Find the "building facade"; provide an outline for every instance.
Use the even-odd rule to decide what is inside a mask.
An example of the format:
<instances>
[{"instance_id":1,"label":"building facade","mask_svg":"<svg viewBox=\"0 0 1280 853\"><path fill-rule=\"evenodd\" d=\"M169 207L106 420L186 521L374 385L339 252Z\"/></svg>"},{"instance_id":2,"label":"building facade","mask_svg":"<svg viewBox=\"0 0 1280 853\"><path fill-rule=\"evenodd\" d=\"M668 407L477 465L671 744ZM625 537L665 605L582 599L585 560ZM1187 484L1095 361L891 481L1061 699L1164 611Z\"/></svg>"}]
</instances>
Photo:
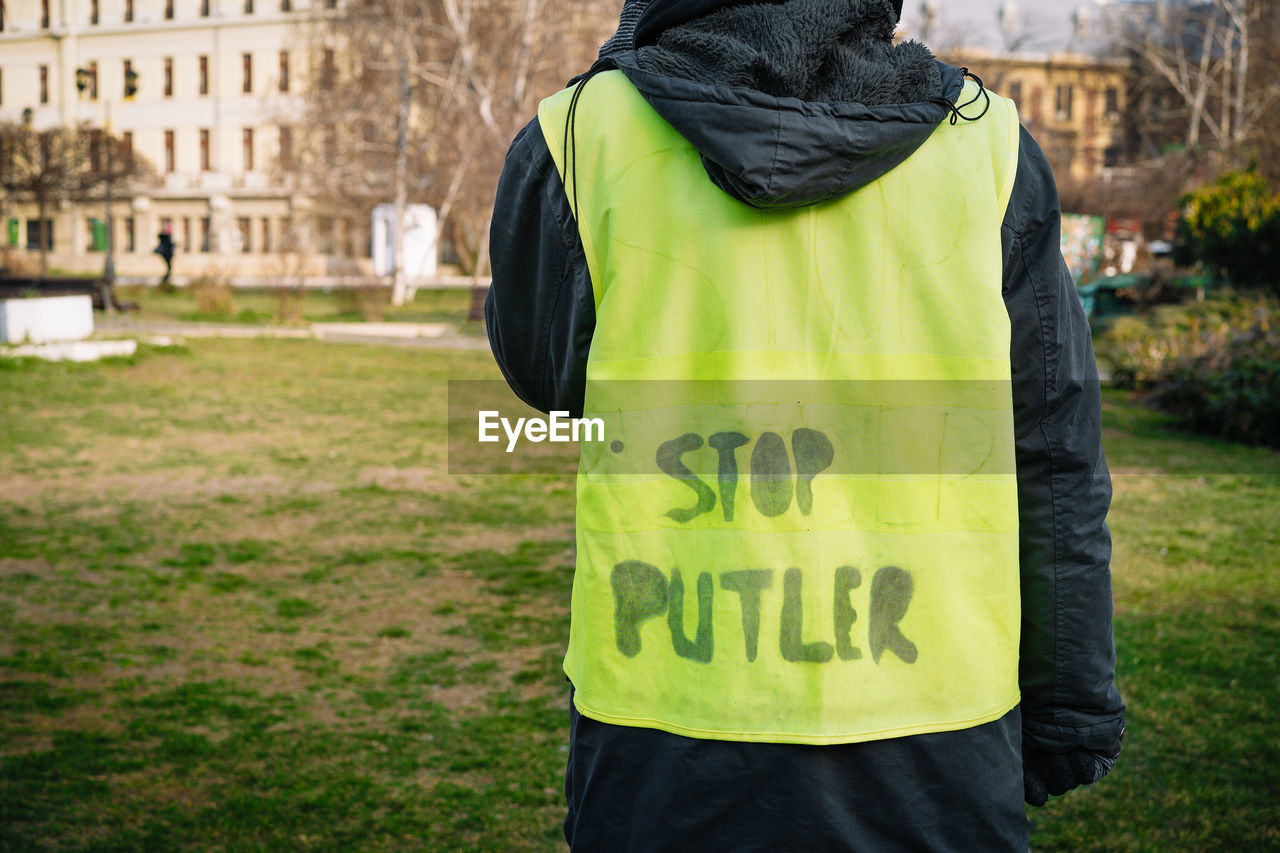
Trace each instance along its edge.
<instances>
[{"instance_id":1,"label":"building facade","mask_svg":"<svg viewBox=\"0 0 1280 853\"><path fill-rule=\"evenodd\" d=\"M309 24L336 6L335 0L0 0L0 122L24 122L36 131L56 126L110 128L128 156L146 158L155 177L113 189L115 268L121 278L158 276L163 264L152 253L161 228L170 228L177 248L174 270L179 277L218 274L261 278L284 273L286 249L290 251L289 272L299 272L297 254L306 251L308 273L348 275L367 272L369 216L323 215L291 190L287 176L296 117L302 115L304 88L310 75ZM98 198L60 201L41 225L30 199L8 199L8 227L0 228L0 245L16 242L17 253L31 256L51 228L49 267L74 272L99 272L102 268L104 201ZM128 81L136 81L136 95L126 97Z\"/></svg>"},{"instance_id":2,"label":"building facade","mask_svg":"<svg viewBox=\"0 0 1280 853\"><path fill-rule=\"evenodd\" d=\"M1087 182L1104 179L1106 168L1117 166L1122 159L1125 139L1126 84L1129 62L1071 53L1037 54L997 54L982 50L961 50L948 52L943 58L954 64L964 66L980 76L990 89L1016 102L1021 121L1044 150L1059 181Z\"/></svg>"}]
</instances>

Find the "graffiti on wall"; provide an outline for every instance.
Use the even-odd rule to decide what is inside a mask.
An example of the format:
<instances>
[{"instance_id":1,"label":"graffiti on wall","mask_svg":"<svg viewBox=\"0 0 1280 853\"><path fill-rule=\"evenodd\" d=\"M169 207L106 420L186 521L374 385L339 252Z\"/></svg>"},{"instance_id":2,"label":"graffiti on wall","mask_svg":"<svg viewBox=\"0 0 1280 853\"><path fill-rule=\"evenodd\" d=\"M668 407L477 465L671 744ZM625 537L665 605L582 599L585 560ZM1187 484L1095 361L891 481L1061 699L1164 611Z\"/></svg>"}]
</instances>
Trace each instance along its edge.
<instances>
[{"instance_id":1,"label":"graffiti on wall","mask_svg":"<svg viewBox=\"0 0 1280 853\"><path fill-rule=\"evenodd\" d=\"M1083 282L1096 276L1103 256L1103 240L1105 228L1105 221L1102 217L1063 213L1061 221L1061 249L1069 270L1077 286Z\"/></svg>"}]
</instances>

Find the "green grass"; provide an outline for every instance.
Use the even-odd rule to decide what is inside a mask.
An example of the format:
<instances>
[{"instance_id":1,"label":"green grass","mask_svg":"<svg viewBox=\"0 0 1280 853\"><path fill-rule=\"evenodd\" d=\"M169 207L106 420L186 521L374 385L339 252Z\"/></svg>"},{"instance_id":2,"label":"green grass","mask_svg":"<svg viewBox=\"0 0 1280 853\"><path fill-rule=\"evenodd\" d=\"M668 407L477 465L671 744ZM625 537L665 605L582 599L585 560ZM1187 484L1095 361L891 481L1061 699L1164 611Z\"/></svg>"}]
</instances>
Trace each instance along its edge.
<instances>
[{"instance_id":1,"label":"green grass","mask_svg":"<svg viewBox=\"0 0 1280 853\"><path fill-rule=\"evenodd\" d=\"M565 640L572 559L573 491L569 479L447 475L445 379L495 377L487 355L267 339L195 341L181 354L147 349L130 361L88 366L9 364L0 377L0 850L187 849L558 850L567 699L559 664ZM1280 629L1280 456L1182 436L1122 395L1109 394L1106 415L1108 455L1117 473L1113 513L1119 680L1130 710L1125 752L1111 778L1033 813L1035 851L1280 850L1278 726Z\"/></svg>"},{"instance_id":2,"label":"green grass","mask_svg":"<svg viewBox=\"0 0 1280 853\"><path fill-rule=\"evenodd\" d=\"M1134 405L1121 392L1108 392L1104 413L1105 445L1115 477L1115 495L1109 520L1113 536L1118 681L1128 707L1124 754L1106 782L1054 801L1037 813L1033 846L1036 851L1255 851L1280 849L1280 662L1280 527L1280 454L1263 449L1239 447L1175 432L1169 418Z\"/></svg>"},{"instance_id":3,"label":"green grass","mask_svg":"<svg viewBox=\"0 0 1280 853\"><path fill-rule=\"evenodd\" d=\"M231 310L217 313L202 312L188 289L180 289L166 293L155 288L130 286L117 288L120 300L139 304L139 311L131 316L141 320L213 321L222 323L271 324L290 316L281 300L287 294L258 290L235 290ZM439 322L463 325L472 296L467 288L417 290L413 301L403 306L385 306L385 320L404 322ZM308 290L302 293L297 311L304 322L358 322L366 319L354 297L346 297L330 291Z\"/></svg>"}]
</instances>

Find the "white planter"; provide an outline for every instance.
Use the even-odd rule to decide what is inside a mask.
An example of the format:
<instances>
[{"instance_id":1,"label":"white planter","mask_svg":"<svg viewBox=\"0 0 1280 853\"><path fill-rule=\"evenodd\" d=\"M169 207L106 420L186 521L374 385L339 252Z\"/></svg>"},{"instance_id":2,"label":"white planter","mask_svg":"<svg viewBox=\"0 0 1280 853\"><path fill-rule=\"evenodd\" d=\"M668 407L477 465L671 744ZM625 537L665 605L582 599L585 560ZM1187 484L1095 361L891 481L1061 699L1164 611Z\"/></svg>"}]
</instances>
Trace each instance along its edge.
<instances>
[{"instance_id":1,"label":"white planter","mask_svg":"<svg viewBox=\"0 0 1280 853\"><path fill-rule=\"evenodd\" d=\"M93 333L93 313L91 296L86 295L65 296L22 299L0 300L0 343L15 344L82 340Z\"/></svg>"}]
</instances>

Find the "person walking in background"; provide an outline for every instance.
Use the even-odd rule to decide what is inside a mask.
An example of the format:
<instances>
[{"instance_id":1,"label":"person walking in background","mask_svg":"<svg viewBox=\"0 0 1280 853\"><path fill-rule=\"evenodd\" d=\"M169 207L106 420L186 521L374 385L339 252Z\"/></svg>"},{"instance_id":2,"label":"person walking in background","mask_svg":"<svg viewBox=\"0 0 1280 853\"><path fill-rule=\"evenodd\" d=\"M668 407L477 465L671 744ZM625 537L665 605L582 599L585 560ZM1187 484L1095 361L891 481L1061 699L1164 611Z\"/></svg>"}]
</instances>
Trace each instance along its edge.
<instances>
[{"instance_id":1,"label":"person walking in background","mask_svg":"<svg viewBox=\"0 0 1280 853\"><path fill-rule=\"evenodd\" d=\"M175 252L175 245L172 235L172 226L166 222L158 235L158 244L153 251L163 259L166 265L166 271L160 283L161 288L169 287L172 269L172 264Z\"/></svg>"},{"instance_id":2,"label":"person walking in background","mask_svg":"<svg viewBox=\"0 0 1280 853\"><path fill-rule=\"evenodd\" d=\"M494 210L486 319L492 351L513 391L533 407L606 419L606 442L583 447L578 477L577 559L565 669L571 683L566 838L575 851L723 850L1026 851L1030 832L1023 807L1103 778L1119 755L1125 711L1114 681L1107 466L1100 447L1100 393L1087 322L1060 252L1058 194L1047 161L1008 101L914 42L892 42L902 3L888 0L627 0L618 30L591 69L543 103L508 151ZM682 397L702 381L724 393L706 400ZM666 417L678 423L664 434L635 428ZM683 411L712 417L677 422Z\"/></svg>"}]
</instances>

